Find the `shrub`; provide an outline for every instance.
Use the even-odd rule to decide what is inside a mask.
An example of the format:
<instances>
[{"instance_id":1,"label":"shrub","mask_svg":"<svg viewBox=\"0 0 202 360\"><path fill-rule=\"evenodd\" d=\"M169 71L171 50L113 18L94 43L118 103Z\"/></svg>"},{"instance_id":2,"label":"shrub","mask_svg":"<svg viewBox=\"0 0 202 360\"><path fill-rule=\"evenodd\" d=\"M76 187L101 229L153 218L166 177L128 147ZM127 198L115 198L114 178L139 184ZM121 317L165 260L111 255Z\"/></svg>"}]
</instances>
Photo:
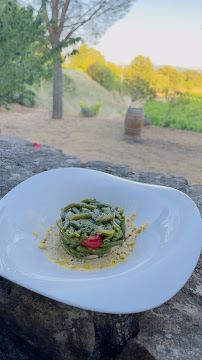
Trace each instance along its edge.
<instances>
[{"instance_id":1,"label":"shrub","mask_svg":"<svg viewBox=\"0 0 202 360\"><path fill-rule=\"evenodd\" d=\"M78 114L84 116L85 118L85 116L87 117L96 116L98 115L100 110L104 103L100 102L102 103L95 103L95 104L91 106L87 106L85 102L81 101L80 100L79 104L81 108L81 112ZM94 115L91 115L92 114Z\"/></svg>"},{"instance_id":2,"label":"shrub","mask_svg":"<svg viewBox=\"0 0 202 360\"><path fill-rule=\"evenodd\" d=\"M116 75L106 66L96 62L94 64L90 65L87 69L87 73L92 79L96 81L102 86L108 90L110 91L115 90L119 90L120 86L120 81Z\"/></svg>"},{"instance_id":3,"label":"shrub","mask_svg":"<svg viewBox=\"0 0 202 360\"><path fill-rule=\"evenodd\" d=\"M19 92L20 93L15 93L10 101L11 102L15 102L21 105L28 107L34 107L39 106L39 101L36 94L32 91L25 88L24 87L23 91Z\"/></svg>"},{"instance_id":4,"label":"shrub","mask_svg":"<svg viewBox=\"0 0 202 360\"><path fill-rule=\"evenodd\" d=\"M90 107L93 111L94 112L94 116L97 116L99 114L100 110L103 105L102 101L101 103L96 103Z\"/></svg>"}]
</instances>

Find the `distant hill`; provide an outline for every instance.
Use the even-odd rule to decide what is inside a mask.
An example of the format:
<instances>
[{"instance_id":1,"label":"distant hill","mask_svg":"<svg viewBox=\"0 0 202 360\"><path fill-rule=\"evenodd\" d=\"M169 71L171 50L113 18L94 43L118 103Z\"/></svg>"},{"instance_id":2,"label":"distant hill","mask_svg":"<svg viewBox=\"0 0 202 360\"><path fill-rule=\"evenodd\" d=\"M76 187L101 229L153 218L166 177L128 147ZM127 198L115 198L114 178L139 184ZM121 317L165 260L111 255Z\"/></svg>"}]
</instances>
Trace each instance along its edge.
<instances>
[{"instance_id":1,"label":"distant hill","mask_svg":"<svg viewBox=\"0 0 202 360\"><path fill-rule=\"evenodd\" d=\"M170 66L172 67L177 70L177 71L182 72L190 70L197 71L200 73L202 73L202 69L192 68L186 68L178 66ZM167 65L154 65L154 69L158 69L163 67Z\"/></svg>"},{"instance_id":2,"label":"distant hill","mask_svg":"<svg viewBox=\"0 0 202 360\"><path fill-rule=\"evenodd\" d=\"M110 119L124 118L129 105L130 99L126 97L123 98L119 96L119 94L115 92L110 92L94 81L82 71L78 71L71 69L63 69L63 103L64 113L74 115L78 115L80 109L79 102L84 101L89 107L97 102L103 102L104 104L100 111L99 117L103 118ZM47 81L42 83L40 87L34 87L34 91L35 91L40 101L40 107L48 110L52 110L52 81Z\"/></svg>"},{"instance_id":3,"label":"distant hill","mask_svg":"<svg viewBox=\"0 0 202 360\"><path fill-rule=\"evenodd\" d=\"M190 70L197 71L200 73L202 73L202 68L198 68L192 67L189 68L180 66L173 66L168 64L156 65L154 64L153 66L155 70L161 68L165 66L170 66L178 71L182 72ZM124 64L124 66L126 68L130 66L130 64ZM120 66L122 66L123 65L122 63L118 63L115 65Z\"/></svg>"}]
</instances>

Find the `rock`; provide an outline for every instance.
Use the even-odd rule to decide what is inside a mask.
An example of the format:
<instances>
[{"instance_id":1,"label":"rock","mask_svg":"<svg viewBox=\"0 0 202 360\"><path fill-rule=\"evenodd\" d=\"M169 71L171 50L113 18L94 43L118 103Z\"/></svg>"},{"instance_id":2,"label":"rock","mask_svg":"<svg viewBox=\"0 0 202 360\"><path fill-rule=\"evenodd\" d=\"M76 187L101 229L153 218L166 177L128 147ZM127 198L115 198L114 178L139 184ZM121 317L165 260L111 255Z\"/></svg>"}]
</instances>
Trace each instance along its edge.
<instances>
[{"instance_id":1,"label":"rock","mask_svg":"<svg viewBox=\"0 0 202 360\"><path fill-rule=\"evenodd\" d=\"M0 167L1 171L0 188L0 198L2 197L10 190L21 182L34 175L41 172L56 168L63 167L80 167L82 164L80 160L76 157L63 154L58 150L52 148L48 146L44 146L40 148L33 147L32 143L28 141L0 135L0 142L1 146L0 151Z\"/></svg>"},{"instance_id":2,"label":"rock","mask_svg":"<svg viewBox=\"0 0 202 360\"><path fill-rule=\"evenodd\" d=\"M188 182L185 178L181 176L177 176L170 174L159 173L149 172L139 172L141 173L134 174L130 176L130 179L134 181L146 183L151 184L166 186L174 188L183 191L188 186Z\"/></svg>"},{"instance_id":3,"label":"rock","mask_svg":"<svg viewBox=\"0 0 202 360\"><path fill-rule=\"evenodd\" d=\"M16 333L16 327L18 329L17 334L29 343L45 352L48 357L55 359L68 360L87 359L93 351L95 340L94 326L92 321L89 320L87 312L58 303L35 293L29 292L25 289L19 286L3 280L1 286L1 300L0 315L7 326ZM6 295L9 301L6 301Z\"/></svg>"},{"instance_id":4,"label":"rock","mask_svg":"<svg viewBox=\"0 0 202 360\"><path fill-rule=\"evenodd\" d=\"M32 105L30 100L25 96L21 98L23 99L20 100L20 104L26 107L31 107Z\"/></svg>"},{"instance_id":5,"label":"rock","mask_svg":"<svg viewBox=\"0 0 202 360\"><path fill-rule=\"evenodd\" d=\"M89 161L89 162L85 164L85 166L86 168L104 172L114 175L122 177L128 177L133 174L133 171L131 167L126 165L122 165L114 164L109 162L97 161Z\"/></svg>"},{"instance_id":6,"label":"rock","mask_svg":"<svg viewBox=\"0 0 202 360\"><path fill-rule=\"evenodd\" d=\"M44 352L50 359L59 360L86 360L90 358L94 360L99 359L110 359L113 353L120 351L128 339L136 335L139 330L136 318L132 315L116 315L97 313L75 308L44 297L2 278L0 284L0 317L5 323L7 327L30 344Z\"/></svg>"},{"instance_id":7,"label":"rock","mask_svg":"<svg viewBox=\"0 0 202 360\"><path fill-rule=\"evenodd\" d=\"M202 216L202 185L194 185L190 187L186 187L184 191L188 196L192 198L192 199L198 207L201 214Z\"/></svg>"},{"instance_id":8,"label":"rock","mask_svg":"<svg viewBox=\"0 0 202 360\"><path fill-rule=\"evenodd\" d=\"M121 354L119 354L116 358L116 360L155 360L155 358L150 354L148 350L143 347L142 346L136 339L131 339L133 340L128 341Z\"/></svg>"},{"instance_id":9,"label":"rock","mask_svg":"<svg viewBox=\"0 0 202 360\"><path fill-rule=\"evenodd\" d=\"M82 107L81 109L81 113L83 117L94 117L94 113L93 110L87 107Z\"/></svg>"},{"instance_id":10,"label":"rock","mask_svg":"<svg viewBox=\"0 0 202 360\"><path fill-rule=\"evenodd\" d=\"M197 304L196 299L184 295L183 291L180 291L177 295L168 302L160 307L145 313L140 314L139 319L140 332L138 333L137 340L140 345L145 347L154 358L158 360L162 359L167 360L175 359L178 360L188 360L192 359L197 360L201 360L201 334L202 336L201 327L201 305Z\"/></svg>"},{"instance_id":11,"label":"rock","mask_svg":"<svg viewBox=\"0 0 202 360\"><path fill-rule=\"evenodd\" d=\"M16 335L9 330L8 329L2 320L0 318L0 330L1 328L0 337L0 359L3 360L34 360L38 359L43 360L47 360L47 357L40 351L35 348L26 341L24 341L21 337Z\"/></svg>"},{"instance_id":12,"label":"rock","mask_svg":"<svg viewBox=\"0 0 202 360\"><path fill-rule=\"evenodd\" d=\"M202 348L201 339L202 333L201 310L201 283L202 259L200 259L194 272L182 289L171 299L166 303L152 310L138 314L118 315L98 313L72 307L50 299L30 291L3 278L0 278L0 360L33 360L38 358L42 360L142 360L198 360L202 358ZM65 155L58 150L44 145L42 148L34 148L30 142L5 136L0 136L0 171L1 175L0 184L0 198L19 183L33 175L53 168L64 167L84 167L101 171L136 181L173 187L184 192L194 200L202 215L202 185L189 186L185 178L168 174L142 172L135 174L129 166L120 165L98 161L92 161L84 164L76 157Z\"/></svg>"}]
</instances>

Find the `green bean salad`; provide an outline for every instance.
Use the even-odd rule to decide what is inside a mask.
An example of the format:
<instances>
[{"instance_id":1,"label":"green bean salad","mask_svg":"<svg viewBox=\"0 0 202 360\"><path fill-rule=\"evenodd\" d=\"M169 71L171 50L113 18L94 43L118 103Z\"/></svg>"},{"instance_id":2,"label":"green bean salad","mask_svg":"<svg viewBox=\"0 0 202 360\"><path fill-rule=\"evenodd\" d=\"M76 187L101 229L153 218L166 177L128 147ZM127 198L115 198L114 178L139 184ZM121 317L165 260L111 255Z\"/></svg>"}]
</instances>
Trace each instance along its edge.
<instances>
[{"instance_id":1,"label":"green bean salad","mask_svg":"<svg viewBox=\"0 0 202 360\"><path fill-rule=\"evenodd\" d=\"M78 203L72 203L61 209L61 218L57 222L60 238L66 250L74 256L78 258L84 258L90 255L97 255L99 258L110 253L113 247L123 245L125 233L125 217L123 212L123 208L117 206L113 206L104 202L99 201L95 199L84 198Z\"/></svg>"}]
</instances>

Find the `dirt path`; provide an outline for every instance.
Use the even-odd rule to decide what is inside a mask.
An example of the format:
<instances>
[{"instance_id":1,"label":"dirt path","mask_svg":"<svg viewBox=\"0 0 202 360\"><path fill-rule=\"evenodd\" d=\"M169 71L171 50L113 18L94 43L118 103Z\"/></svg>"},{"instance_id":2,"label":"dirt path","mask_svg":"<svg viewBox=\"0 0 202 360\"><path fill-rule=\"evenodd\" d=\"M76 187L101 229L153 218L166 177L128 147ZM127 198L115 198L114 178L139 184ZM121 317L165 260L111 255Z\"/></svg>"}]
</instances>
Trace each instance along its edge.
<instances>
[{"instance_id":1,"label":"dirt path","mask_svg":"<svg viewBox=\"0 0 202 360\"><path fill-rule=\"evenodd\" d=\"M63 120L52 120L49 112L36 109L28 109L15 105L12 111L8 112L4 110L0 112L0 127L1 133L30 140L31 141L49 145L62 149L64 153L77 156L84 162L92 160L100 160L129 165L133 168L134 172L145 171L161 172L184 176L188 179L189 184L197 184L202 183L202 134L181 130L156 127L145 127L142 133L141 140L138 141L124 135L124 120L113 121L94 118L81 118L73 116L65 116Z\"/></svg>"}]
</instances>

